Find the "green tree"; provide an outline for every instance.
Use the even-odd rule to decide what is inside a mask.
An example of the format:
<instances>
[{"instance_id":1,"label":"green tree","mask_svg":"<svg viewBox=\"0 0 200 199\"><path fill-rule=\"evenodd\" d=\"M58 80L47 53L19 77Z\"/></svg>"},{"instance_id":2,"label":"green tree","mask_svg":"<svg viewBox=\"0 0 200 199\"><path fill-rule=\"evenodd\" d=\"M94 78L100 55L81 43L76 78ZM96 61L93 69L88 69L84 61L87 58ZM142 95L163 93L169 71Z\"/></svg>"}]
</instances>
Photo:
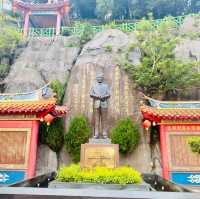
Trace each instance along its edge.
<instances>
[{"instance_id":1,"label":"green tree","mask_svg":"<svg viewBox=\"0 0 200 199\"><path fill-rule=\"evenodd\" d=\"M200 75L197 69L197 62L192 62L192 61L185 63L175 59L174 51L176 46L179 41L176 35L176 26L174 21L169 16L156 29L150 20L145 20L141 21L138 25L138 31L136 32L140 49L142 55L141 60L141 64L136 67L130 64L127 64L127 70L131 73L134 80L138 88L143 92L148 95L159 95L163 96L185 92L185 89L189 88L198 84L200 79Z\"/></svg>"},{"instance_id":2,"label":"green tree","mask_svg":"<svg viewBox=\"0 0 200 199\"><path fill-rule=\"evenodd\" d=\"M152 0L129 0L128 2L129 14L129 18L134 19L140 19L147 16L152 10Z\"/></svg>"},{"instance_id":3,"label":"green tree","mask_svg":"<svg viewBox=\"0 0 200 199\"><path fill-rule=\"evenodd\" d=\"M96 0L96 14L98 18L104 20L104 21L108 21L112 18L113 14L114 2L114 0Z\"/></svg>"},{"instance_id":4,"label":"green tree","mask_svg":"<svg viewBox=\"0 0 200 199\"><path fill-rule=\"evenodd\" d=\"M71 3L72 3L73 15L77 17L78 16L80 16L82 18L94 18L96 17L95 14L96 0L72 0Z\"/></svg>"},{"instance_id":5,"label":"green tree","mask_svg":"<svg viewBox=\"0 0 200 199\"><path fill-rule=\"evenodd\" d=\"M15 28L9 27L2 23L0 23L1 28L0 35L0 59L5 56L10 56L13 52L16 46L22 38L22 36L21 34L17 32Z\"/></svg>"}]
</instances>

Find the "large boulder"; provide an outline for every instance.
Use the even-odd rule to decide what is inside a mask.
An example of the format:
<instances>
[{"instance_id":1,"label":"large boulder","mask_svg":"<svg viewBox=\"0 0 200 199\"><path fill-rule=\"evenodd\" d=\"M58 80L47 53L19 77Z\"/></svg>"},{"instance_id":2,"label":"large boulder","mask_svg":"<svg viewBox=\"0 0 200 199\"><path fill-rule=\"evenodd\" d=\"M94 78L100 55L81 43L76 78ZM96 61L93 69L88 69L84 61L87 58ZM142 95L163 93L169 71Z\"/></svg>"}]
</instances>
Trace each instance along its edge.
<instances>
[{"instance_id":1,"label":"large boulder","mask_svg":"<svg viewBox=\"0 0 200 199\"><path fill-rule=\"evenodd\" d=\"M63 85L65 84L70 70L74 61L77 57L79 52L79 40L75 37L56 37L54 38L34 38L28 42L27 47L11 67L10 72L8 76L5 80L6 84L6 92L26 92L41 87L52 80L56 79L60 80ZM68 47L72 44L77 44L72 47L74 48Z\"/></svg>"},{"instance_id":2,"label":"large boulder","mask_svg":"<svg viewBox=\"0 0 200 199\"><path fill-rule=\"evenodd\" d=\"M109 99L107 124L110 130L120 118L125 118L129 116L133 118L137 122L141 122L141 116L139 108L140 97L138 93L135 89L132 81L122 67L123 67L123 63L124 53L133 51L133 52L138 55L133 58L133 62L139 64L140 55L139 51L129 49L130 45L135 42L135 37L126 34L118 30L111 29L99 33L89 42L84 46L81 53L72 69L65 94L64 103L68 107L70 108L70 116L66 120L66 129L68 126L70 119L77 115L84 114L89 120L91 125L93 125L93 102L89 95L89 92L95 80L96 74L99 70L104 70L105 82L108 83L111 88L112 92L111 98ZM126 161L130 163L141 171L145 172L149 171L150 153L149 147L147 142L145 142L144 134L142 133L141 143L138 150L134 153L128 156ZM135 159L138 161L131 161Z\"/></svg>"}]
</instances>

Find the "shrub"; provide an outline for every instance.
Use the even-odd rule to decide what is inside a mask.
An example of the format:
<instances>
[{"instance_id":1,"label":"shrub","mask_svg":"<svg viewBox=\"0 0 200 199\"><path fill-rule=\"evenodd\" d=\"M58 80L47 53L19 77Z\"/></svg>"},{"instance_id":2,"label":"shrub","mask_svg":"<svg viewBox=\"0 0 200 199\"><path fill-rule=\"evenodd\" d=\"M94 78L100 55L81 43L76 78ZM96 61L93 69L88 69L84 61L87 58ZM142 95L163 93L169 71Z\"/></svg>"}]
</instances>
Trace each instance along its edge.
<instances>
[{"instance_id":1,"label":"shrub","mask_svg":"<svg viewBox=\"0 0 200 199\"><path fill-rule=\"evenodd\" d=\"M66 44L66 48L76 48L80 46L76 43L74 42L72 42L73 43L69 43L67 46Z\"/></svg>"},{"instance_id":2,"label":"shrub","mask_svg":"<svg viewBox=\"0 0 200 199\"><path fill-rule=\"evenodd\" d=\"M64 142L66 150L68 151L74 161L76 162L80 161L80 150L81 144L83 144L87 142L88 141L91 134L91 130L88 125L86 118L84 116L80 116L72 119L72 120L70 123L69 129L66 135L65 136Z\"/></svg>"},{"instance_id":3,"label":"shrub","mask_svg":"<svg viewBox=\"0 0 200 199\"><path fill-rule=\"evenodd\" d=\"M81 46L82 46L92 39L94 34L92 28L90 24L86 24L84 27L83 33L81 34L80 41Z\"/></svg>"},{"instance_id":4,"label":"shrub","mask_svg":"<svg viewBox=\"0 0 200 199\"><path fill-rule=\"evenodd\" d=\"M200 137L192 137L194 138L190 138L188 142L189 146L190 145L192 152L199 154L200 154Z\"/></svg>"},{"instance_id":5,"label":"shrub","mask_svg":"<svg viewBox=\"0 0 200 199\"><path fill-rule=\"evenodd\" d=\"M108 45L106 46L105 47L105 51L108 52L112 52L112 46Z\"/></svg>"},{"instance_id":6,"label":"shrub","mask_svg":"<svg viewBox=\"0 0 200 199\"><path fill-rule=\"evenodd\" d=\"M112 129L111 136L112 143L117 144L119 144L119 150L122 154L126 154L133 151L137 146L139 144L140 136L139 129L137 125L133 123L131 119L129 118L125 119L124 119L117 122L116 126Z\"/></svg>"},{"instance_id":7,"label":"shrub","mask_svg":"<svg viewBox=\"0 0 200 199\"><path fill-rule=\"evenodd\" d=\"M64 139L64 132L63 123L61 118L56 118L50 126L48 126L44 123L43 123L40 125L39 134L40 137L39 138L41 143L46 144L55 152L59 152L61 149L63 145Z\"/></svg>"},{"instance_id":8,"label":"shrub","mask_svg":"<svg viewBox=\"0 0 200 199\"><path fill-rule=\"evenodd\" d=\"M138 184L142 182L141 174L133 168L125 166L112 169L105 167L97 167L93 169L87 169L81 170L79 165L77 165L73 164L68 167L64 167L59 170L56 179L61 182L70 182L87 183L91 183L112 184L123 184L121 185L130 184Z\"/></svg>"},{"instance_id":9,"label":"shrub","mask_svg":"<svg viewBox=\"0 0 200 199\"><path fill-rule=\"evenodd\" d=\"M64 88L60 82L59 80L53 80L50 85L51 89L52 87L53 92L57 93L56 94L57 102L57 104L60 104L58 105L62 104L63 99L65 92Z\"/></svg>"}]
</instances>

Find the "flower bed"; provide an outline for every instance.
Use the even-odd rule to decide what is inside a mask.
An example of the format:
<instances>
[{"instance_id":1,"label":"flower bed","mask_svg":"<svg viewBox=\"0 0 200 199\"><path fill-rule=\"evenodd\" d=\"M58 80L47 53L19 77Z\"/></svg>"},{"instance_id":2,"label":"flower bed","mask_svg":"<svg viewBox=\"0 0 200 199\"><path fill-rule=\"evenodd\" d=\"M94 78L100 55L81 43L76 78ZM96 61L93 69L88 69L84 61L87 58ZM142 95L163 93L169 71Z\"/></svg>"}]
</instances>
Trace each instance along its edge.
<instances>
[{"instance_id":1,"label":"flower bed","mask_svg":"<svg viewBox=\"0 0 200 199\"><path fill-rule=\"evenodd\" d=\"M80 165L77 165L73 164L68 167L64 167L60 169L59 170L56 177L56 181L61 182L65 182L84 183L105 184L118 184L122 185L131 184L140 184L142 181L141 174L133 168L125 166L112 169L104 167L97 167L93 169L85 169L81 170Z\"/></svg>"}]
</instances>

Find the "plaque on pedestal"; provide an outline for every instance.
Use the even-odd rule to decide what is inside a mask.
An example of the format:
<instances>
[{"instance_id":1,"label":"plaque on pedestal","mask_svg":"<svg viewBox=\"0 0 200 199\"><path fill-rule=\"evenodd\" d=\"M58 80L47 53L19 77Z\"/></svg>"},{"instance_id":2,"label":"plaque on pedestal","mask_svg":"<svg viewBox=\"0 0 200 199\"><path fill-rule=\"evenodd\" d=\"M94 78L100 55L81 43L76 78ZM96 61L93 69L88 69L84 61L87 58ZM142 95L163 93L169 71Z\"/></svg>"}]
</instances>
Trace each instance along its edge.
<instances>
[{"instance_id":1,"label":"plaque on pedestal","mask_svg":"<svg viewBox=\"0 0 200 199\"><path fill-rule=\"evenodd\" d=\"M114 168L118 167L119 163L119 145L117 144L82 144L81 147L81 168L93 168L99 166L111 168Z\"/></svg>"}]
</instances>

